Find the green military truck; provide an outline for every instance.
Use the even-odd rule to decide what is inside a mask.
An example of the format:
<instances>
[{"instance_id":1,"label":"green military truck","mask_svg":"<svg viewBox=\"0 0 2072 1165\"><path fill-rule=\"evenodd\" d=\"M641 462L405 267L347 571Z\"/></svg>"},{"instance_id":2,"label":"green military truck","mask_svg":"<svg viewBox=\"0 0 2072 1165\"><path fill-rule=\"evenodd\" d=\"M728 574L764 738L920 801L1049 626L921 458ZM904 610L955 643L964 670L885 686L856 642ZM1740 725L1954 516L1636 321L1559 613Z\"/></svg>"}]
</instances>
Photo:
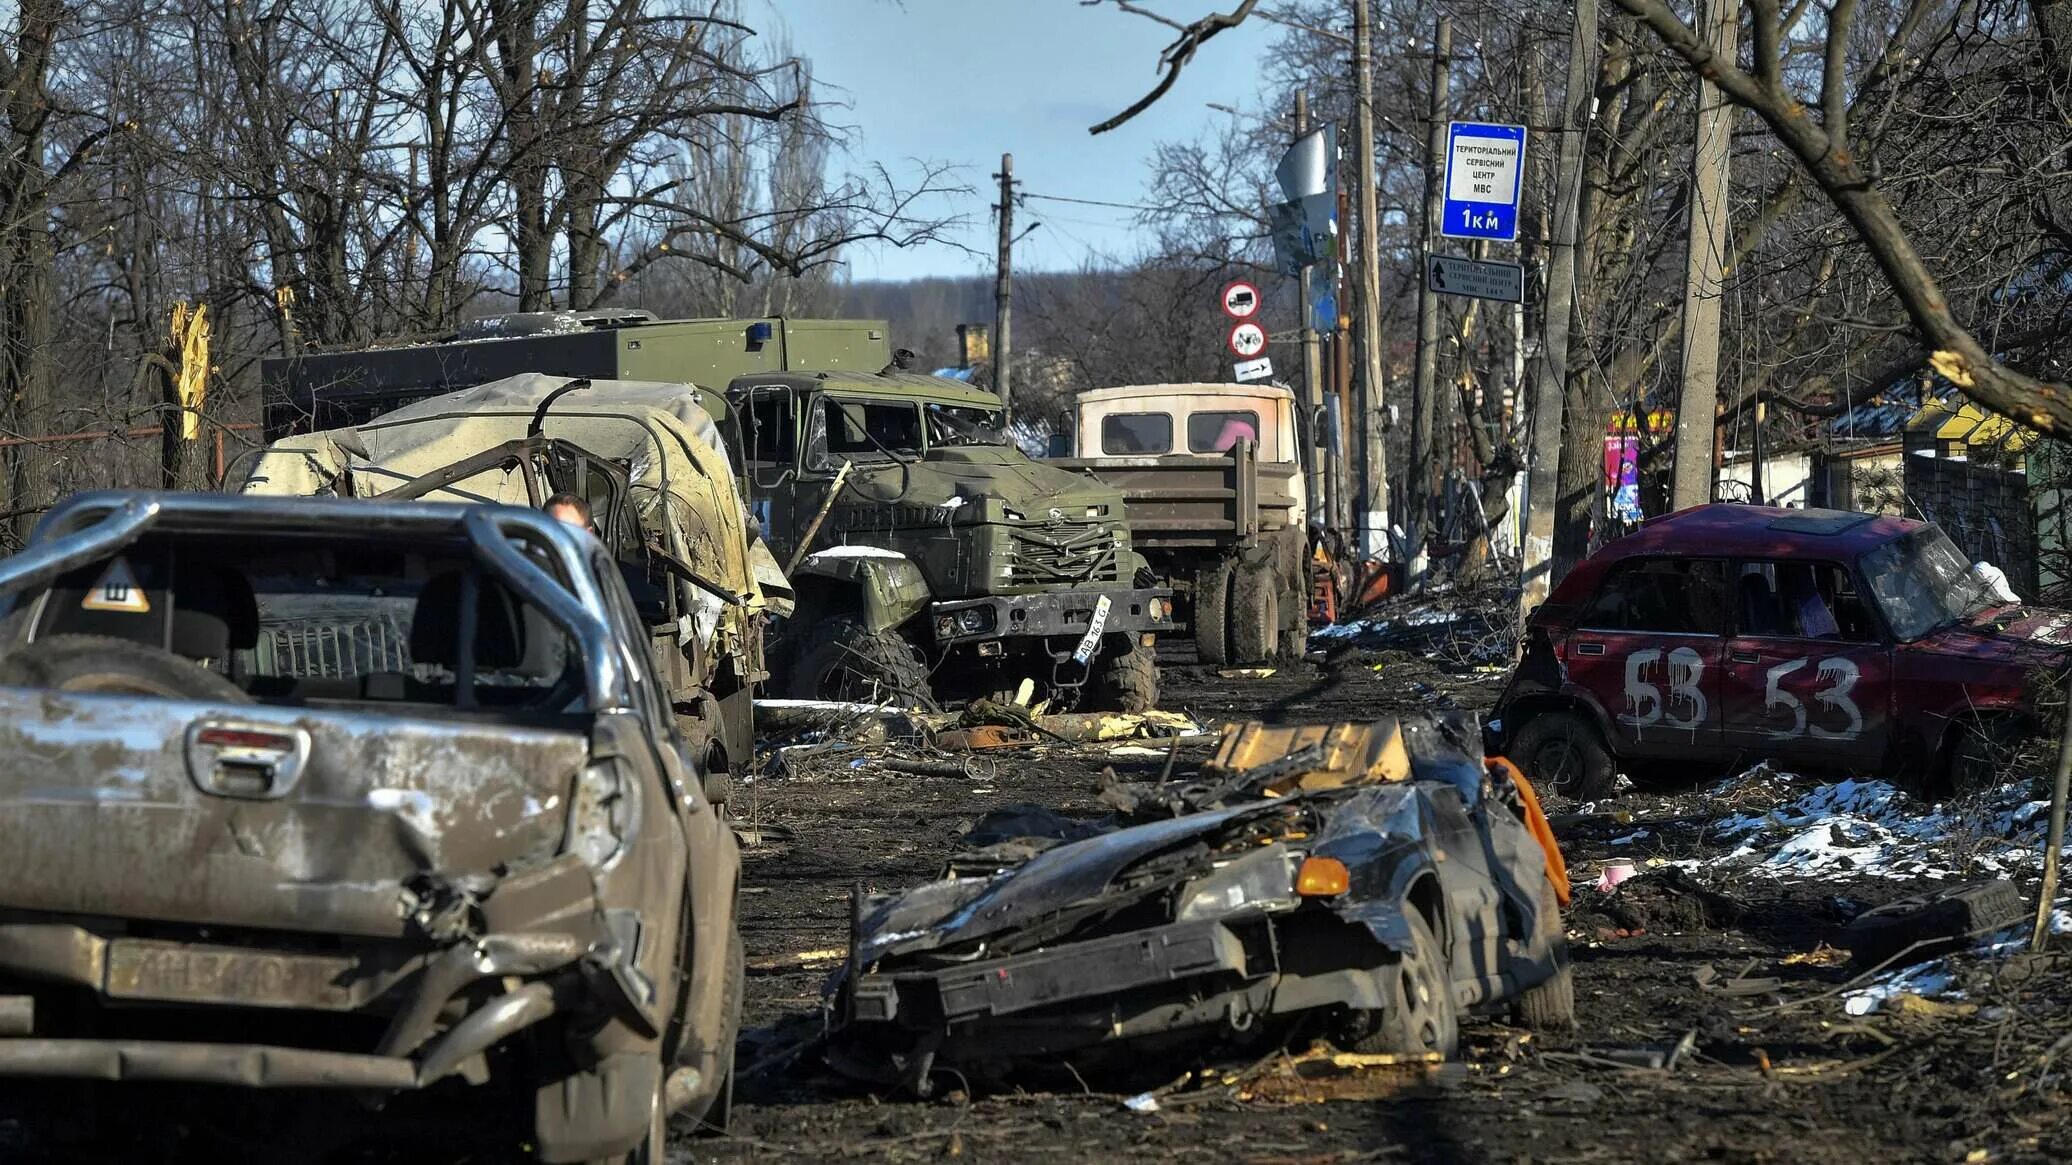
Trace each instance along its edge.
<instances>
[{"instance_id":1,"label":"green military truck","mask_svg":"<svg viewBox=\"0 0 2072 1165\"><path fill-rule=\"evenodd\" d=\"M721 427L753 516L791 578L797 609L777 626L769 655L774 688L793 697L852 700L959 700L1014 691L1024 679L1059 706L1141 711L1156 704L1155 638L1173 627L1171 599L1131 544L1122 495L1115 488L1023 456L1003 435L999 398L961 382L912 373L894 359L882 322L770 319L661 321L641 312L497 316L440 343L276 359L264 366L267 436L354 425L404 404L518 373L686 383Z\"/></svg>"}]
</instances>

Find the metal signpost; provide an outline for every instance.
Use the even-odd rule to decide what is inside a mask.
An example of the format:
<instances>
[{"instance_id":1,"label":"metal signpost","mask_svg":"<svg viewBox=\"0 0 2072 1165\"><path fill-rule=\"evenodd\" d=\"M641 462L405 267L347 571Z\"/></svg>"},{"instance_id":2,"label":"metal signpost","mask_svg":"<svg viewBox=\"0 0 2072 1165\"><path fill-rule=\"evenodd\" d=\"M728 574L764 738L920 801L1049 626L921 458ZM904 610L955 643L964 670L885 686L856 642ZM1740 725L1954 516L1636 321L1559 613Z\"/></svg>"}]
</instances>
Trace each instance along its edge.
<instances>
[{"instance_id":1,"label":"metal signpost","mask_svg":"<svg viewBox=\"0 0 2072 1165\"><path fill-rule=\"evenodd\" d=\"M1453 121L1449 126L1441 235L1446 237L1503 241L1516 241L1526 135L1526 127Z\"/></svg>"},{"instance_id":2,"label":"metal signpost","mask_svg":"<svg viewBox=\"0 0 2072 1165\"><path fill-rule=\"evenodd\" d=\"M1524 281L1522 265L1512 262L1476 260L1428 253L1426 267L1426 285L1432 292L1511 303L1523 303Z\"/></svg>"}]
</instances>

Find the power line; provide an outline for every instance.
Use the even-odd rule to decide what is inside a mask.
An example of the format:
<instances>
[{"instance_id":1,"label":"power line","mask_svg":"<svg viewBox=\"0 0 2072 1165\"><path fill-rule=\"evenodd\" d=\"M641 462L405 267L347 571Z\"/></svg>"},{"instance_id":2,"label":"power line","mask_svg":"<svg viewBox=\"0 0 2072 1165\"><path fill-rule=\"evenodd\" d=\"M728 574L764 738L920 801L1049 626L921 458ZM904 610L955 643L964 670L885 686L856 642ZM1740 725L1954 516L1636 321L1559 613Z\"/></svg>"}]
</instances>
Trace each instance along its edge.
<instances>
[{"instance_id":1,"label":"power line","mask_svg":"<svg viewBox=\"0 0 2072 1165\"><path fill-rule=\"evenodd\" d=\"M1105 203L1096 199L1068 199L1063 195L1033 195L1027 191L1021 191L1016 199L1041 199L1047 203L1071 203L1085 207L1113 207L1113 209L1134 209L1138 211L1158 211L1158 207L1146 207L1132 203Z\"/></svg>"}]
</instances>

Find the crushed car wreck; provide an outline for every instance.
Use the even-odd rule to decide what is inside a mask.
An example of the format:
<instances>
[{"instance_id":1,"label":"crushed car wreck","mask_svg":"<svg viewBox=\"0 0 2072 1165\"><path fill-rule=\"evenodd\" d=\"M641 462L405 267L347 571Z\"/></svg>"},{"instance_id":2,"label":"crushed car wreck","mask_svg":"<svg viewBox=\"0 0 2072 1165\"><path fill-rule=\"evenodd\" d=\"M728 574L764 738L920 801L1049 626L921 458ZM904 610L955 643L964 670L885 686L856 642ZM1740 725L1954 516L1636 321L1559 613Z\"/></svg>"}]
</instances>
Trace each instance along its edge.
<instances>
[{"instance_id":1,"label":"crushed car wreck","mask_svg":"<svg viewBox=\"0 0 2072 1165\"><path fill-rule=\"evenodd\" d=\"M1122 791L1110 801L1156 819L1070 841L1013 837L953 859L938 882L856 901L848 965L831 986L832 1062L849 1073L927 1091L936 1067L953 1067L970 1080L997 1080L1030 1063L1055 1059L1097 1066L1103 1052L1183 1041L1249 1047L1282 1042L1306 1031L1367 1051L1452 1056L1463 1011L1511 1007L1530 1025L1571 1023L1574 997L1559 910L1567 883L1531 790L1502 762L1485 766L1472 733L1457 725L1383 724L1288 729L1234 727L1196 779Z\"/></svg>"},{"instance_id":2,"label":"crushed car wreck","mask_svg":"<svg viewBox=\"0 0 2072 1165\"><path fill-rule=\"evenodd\" d=\"M734 916L740 857L679 737L616 563L598 543L535 511L510 507L104 492L77 496L48 514L28 549L0 566L6 636L0 664L0 843L16 856L0 895L0 1076L48 1081L176 1083L351 1091L379 1099L440 1090L439 1110L468 1112L484 1145L529 1143L542 1160L660 1160L662 1120L673 1110L724 1120L742 980ZM339 676L338 653L358 653L358 666Z\"/></svg>"}]
</instances>

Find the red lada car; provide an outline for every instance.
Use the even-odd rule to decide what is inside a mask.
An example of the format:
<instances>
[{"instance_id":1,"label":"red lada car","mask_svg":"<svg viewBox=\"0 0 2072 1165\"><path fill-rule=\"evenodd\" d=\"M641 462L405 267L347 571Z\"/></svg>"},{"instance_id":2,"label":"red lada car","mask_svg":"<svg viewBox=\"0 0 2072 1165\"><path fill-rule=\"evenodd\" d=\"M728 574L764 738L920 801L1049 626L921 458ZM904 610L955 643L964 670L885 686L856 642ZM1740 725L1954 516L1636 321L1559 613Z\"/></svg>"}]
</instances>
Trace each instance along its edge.
<instances>
[{"instance_id":1,"label":"red lada car","mask_svg":"<svg viewBox=\"0 0 2072 1165\"><path fill-rule=\"evenodd\" d=\"M1784 767L1894 775L1931 794L1983 784L2015 743L2036 729L2035 694L2067 663L2072 614L2002 602L1948 537L1931 523L1861 513L1712 504L1655 519L1576 566L1529 619L1525 655L1491 715L1492 742L1544 787L1586 800L1610 792L1615 774L1690 775L1765 759Z\"/></svg>"}]
</instances>

